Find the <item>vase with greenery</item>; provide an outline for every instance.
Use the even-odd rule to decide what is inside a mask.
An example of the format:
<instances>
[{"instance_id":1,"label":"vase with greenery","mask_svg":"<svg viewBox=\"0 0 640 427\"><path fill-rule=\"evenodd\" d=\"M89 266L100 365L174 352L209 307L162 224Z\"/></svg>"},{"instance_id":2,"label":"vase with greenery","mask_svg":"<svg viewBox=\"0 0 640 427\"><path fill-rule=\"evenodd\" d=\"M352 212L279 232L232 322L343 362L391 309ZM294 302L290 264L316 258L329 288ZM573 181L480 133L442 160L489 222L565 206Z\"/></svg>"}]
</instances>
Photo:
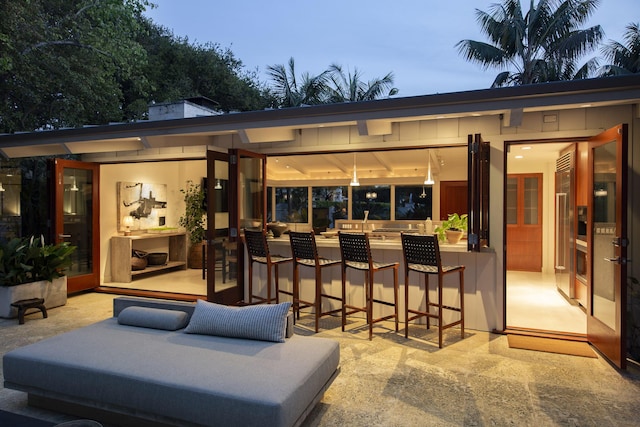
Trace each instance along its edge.
<instances>
[{"instance_id":1,"label":"vase with greenery","mask_svg":"<svg viewBox=\"0 0 640 427\"><path fill-rule=\"evenodd\" d=\"M66 304L66 270L72 265L72 255L76 248L67 242L55 244L46 244L43 236L26 238L15 238L8 241L0 242L0 317L15 317L15 309L10 304L21 299L44 298L46 307L51 308Z\"/></svg>"},{"instance_id":2,"label":"vase with greenery","mask_svg":"<svg viewBox=\"0 0 640 427\"><path fill-rule=\"evenodd\" d=\"M446 237L450 243L457 243L462 237L463 233L467 231L468 223L468 215L466 214L459 215L458 213L448 214L448 219L442 222L442 224L436 227L434 231L438 235L439 241L444 241ZM450 238L447 237L448 232L457 232L455 233L449 233L453 236Z\"/></svg>"},{"instance_id":3,"label":"vase with greenery","mask_svg":"<svg viewBox=\"0 0 640 427\"><path fill-rule=\"evenodd\" d=\"M185 189L179 191L184 194L185 212L179 219L179 225L185 228L191 244L188 260L188 267L195 268L201 267L202 261L202 242L205 238L206 234L206 223L205 194L200 184L195 184L193 181L189 180Z\"/></svg>"}]
</instances>

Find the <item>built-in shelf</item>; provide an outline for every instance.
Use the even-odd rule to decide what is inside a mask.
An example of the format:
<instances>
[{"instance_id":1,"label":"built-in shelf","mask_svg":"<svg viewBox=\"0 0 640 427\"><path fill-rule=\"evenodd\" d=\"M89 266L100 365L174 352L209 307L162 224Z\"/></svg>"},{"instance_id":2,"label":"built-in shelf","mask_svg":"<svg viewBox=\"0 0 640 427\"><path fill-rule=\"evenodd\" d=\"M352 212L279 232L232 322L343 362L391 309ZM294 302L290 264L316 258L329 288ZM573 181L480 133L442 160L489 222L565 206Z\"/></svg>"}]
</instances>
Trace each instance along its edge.
<instances>
[{"instance_id":1,"label":"built-in shelf","mask_svg":"<svg viewBox=\"0 0 640 427\"><path fill-rule=\"evenodd\" d=\"M187 251L186 232L172 232L170 233L149 233L126 236L113 236L111 239L111 280L114 282L122 282L126 283L131 282L133 278L148 274L159 273L176 269L186 269ZM168 254L168 258L166 264L162 265L151 265L142 270L131 271L131 258L133 249L140 249L138 242L143 241L151 241L155 244L151 239L155 239L158 244L162 244L162 239L166 239L166 246L165 250Z\"/></svg>"}]
</instances>

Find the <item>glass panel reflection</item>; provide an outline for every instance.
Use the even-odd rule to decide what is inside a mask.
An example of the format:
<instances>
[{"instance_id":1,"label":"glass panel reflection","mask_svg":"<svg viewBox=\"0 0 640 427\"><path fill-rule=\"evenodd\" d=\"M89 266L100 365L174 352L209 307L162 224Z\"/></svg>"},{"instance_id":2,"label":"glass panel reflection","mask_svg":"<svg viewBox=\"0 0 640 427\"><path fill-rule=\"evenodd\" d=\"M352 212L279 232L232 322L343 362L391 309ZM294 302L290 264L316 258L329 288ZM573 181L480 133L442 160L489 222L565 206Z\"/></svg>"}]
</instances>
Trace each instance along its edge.
<instances>
[{"instance_id":1,"label":"glass panel reflection","mask_svg":"<svg viewBox=\"0 0 640 427\"><path fill-rule=\"evenodd\" d=\"M616 141L594 148L594 174L593 178L594 186L593 200L594 214L594 219L592 231L593 239L593 276L592 280L593 288L593 315L612 329L616 330L615 313L615 264L605 259L615 257L612 241L616 235L616 194L615 187L616 175L615 171L616 161Z\"/></svg>"},{"instance_id":2,"label":"glass panel reflection","mask_svg":"<svg viewBox=\"0 0 640 427\"><path fill-rule=\"evenodd\" d=\"M92 236L94 231L92 227L93 185L93 175L91 170L64 168L64 177L63 215L64 219L63 231L66 236L65 240L78 248L73 254L73 263L68 272L69 277L86 274L91 274L93 270L92 261L93 257Z\"/></svg>"}]
</instances>

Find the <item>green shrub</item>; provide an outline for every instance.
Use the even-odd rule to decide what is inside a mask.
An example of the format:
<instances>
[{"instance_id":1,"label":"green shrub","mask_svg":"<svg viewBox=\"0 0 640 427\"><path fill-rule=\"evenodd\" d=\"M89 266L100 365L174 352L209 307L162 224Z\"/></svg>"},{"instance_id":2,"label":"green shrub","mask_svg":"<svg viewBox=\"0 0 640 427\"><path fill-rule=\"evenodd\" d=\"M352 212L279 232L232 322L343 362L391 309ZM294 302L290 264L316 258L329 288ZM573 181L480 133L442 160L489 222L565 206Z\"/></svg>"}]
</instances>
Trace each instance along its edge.
<instances>
[{"instance_id":1,"label":"green shrub","mask_svg":"<svg viewBox=\"0 0 640 427\"><path fill-rule=\"evenodd\" d=\"M65 270L72 264L71 254L77 249L66 242L55 244L45 244L44 237L15 238L5 242L0 242L0 286L11 286L43 280L49 281L65 275Z\"/></svg>"}]
</instances>

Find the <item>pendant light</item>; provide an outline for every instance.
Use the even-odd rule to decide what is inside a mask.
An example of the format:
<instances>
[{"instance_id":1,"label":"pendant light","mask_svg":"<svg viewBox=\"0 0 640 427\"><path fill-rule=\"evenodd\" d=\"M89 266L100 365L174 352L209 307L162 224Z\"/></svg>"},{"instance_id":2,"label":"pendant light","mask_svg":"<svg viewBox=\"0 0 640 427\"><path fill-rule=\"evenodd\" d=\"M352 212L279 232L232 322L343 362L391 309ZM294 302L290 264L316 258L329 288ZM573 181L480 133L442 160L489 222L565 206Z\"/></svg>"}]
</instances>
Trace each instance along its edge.
<instances>
[{"instance_id":1,"label":"pendant light","mask_svg":"<svg viewBox=\"0 0 640 427\"><path fill-rule=\"evenodd\" d=\"M430 153L429 151L428 158L428 171L427 176L424 182L425 185L434 185L435 183L432 177L431 172L431 158Z\"/></svg>"},{"instance_id":2,"label":"pendant light","mask_svg":"<svg viewBox=\"0 0 640 427\"><path fill-rule=\"evenodd\" d=\"M74 175L73 183L72 188L71 186L70 191L79 191L79 188L77 186L76 179Z\"/></svg>"},{"instance_id":3,"label":"pendant light","mask_svg":"<svg viewBox=\"0 0 640 427\"><path fill-rule=\"evenodd\" d=\"M217 178L216 183L214 187L215 190L222 190L221 180Z\"/></svg>"},{"instance_id":4,"label":"pendant light","mask_svg":"<svg viewBox=\"0 0 640 427\"><path fill-rule=\"evenodd\" d=\"M356 168L356 155L354 152L354 158L353 177L351 183L350 181L350 186L360 186L360 184L357 177Z\"/></svg>"}]
</instances>

